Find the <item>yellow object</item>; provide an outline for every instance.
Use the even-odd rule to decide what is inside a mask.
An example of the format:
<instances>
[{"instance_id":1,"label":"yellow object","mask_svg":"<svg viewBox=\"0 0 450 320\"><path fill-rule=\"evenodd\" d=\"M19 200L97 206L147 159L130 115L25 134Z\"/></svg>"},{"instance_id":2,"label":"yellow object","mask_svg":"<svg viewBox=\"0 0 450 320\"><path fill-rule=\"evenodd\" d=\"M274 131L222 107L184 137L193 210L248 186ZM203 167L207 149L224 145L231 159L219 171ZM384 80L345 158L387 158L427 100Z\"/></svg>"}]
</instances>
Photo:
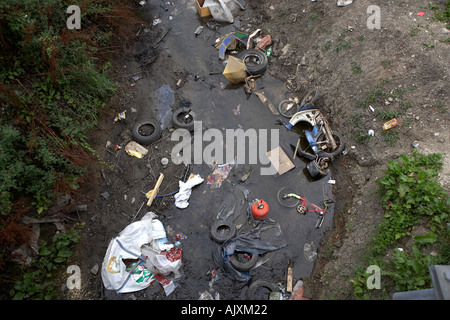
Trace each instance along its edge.
<instances>
[{"instance_id":1,"label":"yellow object","mask_svg":"<svg viewBox=\"0 0 450 320\"><path fill-rule=\"evenodd\" d=\"M150 196L149 197L149 199L147 202L147 206L149 206L150 207L158 192L161 184L164 178L164 176L161 172L160 175L158 179L154 188L155 189L150 190L146 195Z\"/></svg>"},{"instance_id":2,"label":"yellow object","mask_svg":"<svg viewBox=\"0 0 450 320\"><path fill-rule=\"evenodd\" d=\"M235 84L238 84L244 82L246 77L247 77L246 66L243 60L237 58L229 55L227 64L223 72L223 75L231 82Z\"/></svg>"},{"instance_id":3,"label":"yellow object","mask_svg":"<svg viewBox=\"0 0 450 320\"><path fill-rule=\"evenodd\" d=\"M138 158L142 158L144 156L148 153L148 150L139 144L133 141L130 141L125 147L125 149L126 153L132 156L134 156Z\"/></svg>"},{"instance_id":4,"label":"yellow object","mask_svg":"<svg viewBox=\"0 0 450 320\"><path fill-rule=\"evenodd\" d=\"M383 128L385 131L388 130L393 127L397 125L398 125L398 123L396 119L394 118L390 120L383 124Z\"/></svg>"}]
</instances>

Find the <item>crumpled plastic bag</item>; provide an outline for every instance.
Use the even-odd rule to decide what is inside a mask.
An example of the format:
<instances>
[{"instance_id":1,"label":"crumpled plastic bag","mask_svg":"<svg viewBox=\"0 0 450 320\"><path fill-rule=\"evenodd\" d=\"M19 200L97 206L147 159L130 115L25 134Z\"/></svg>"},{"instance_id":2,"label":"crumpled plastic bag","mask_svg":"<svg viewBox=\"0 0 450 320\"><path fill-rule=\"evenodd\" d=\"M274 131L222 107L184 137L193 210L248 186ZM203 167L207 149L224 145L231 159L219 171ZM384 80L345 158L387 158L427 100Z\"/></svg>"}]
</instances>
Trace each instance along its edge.
<instances>
[{"instance_id":1,"label":"crumpled plastic bag","mask_svg":"<svg viewBox=\"0 0 450 320\"><path fill-rule=\"evenodd\" d=\"M205 0L203 7L208 7L210 11L213 18L218 22L223 22L234 23L234 18L233 13L236 13L238 9L244 10L244 7L236 0Z\"/></svg>"},{"instance_id":2,"label":"crumpled plastic bag","mask_svg":"<svg viewBox=\"0 0 450 320\"><path fill-rule=\"evenodd\" d=\"M171 272L177 272L181 264L181 250L176 252L177 261L175 266L163 262L168 258L167 253L174 248L173 243L169 245L164 228L160 220L156 219L157 215L152 212L148 212L140 221L133 222L120 232L118 236L111 240L107 249L102 265L101 275L105 288L109 290L114 290L118 293L125 293L137 291L147 288L157 273L167 274ZM152 260L146 254L149 247L157 255L161 255L158 268L149 268ZM127 267L125 260L135 260L131 267ZM165 264L169 266L165 270ZM172 253L169 257L173 257Z\"/></svg>"},{"instance_id":3,"label":"crumpled plastic bag","mask_svg":"<svg viewBox=\"0 0 450 320\"><path fill-rule=\"evenodd\" d=\"M186 208L189 204L188 201L191 195L193 187L203 182L204 180L201 176L197 174L190 179L185 182L181 181L179 181L179 192L175 194L175 203L176 207L182 209Z\"/></svg>"}]
</instances>

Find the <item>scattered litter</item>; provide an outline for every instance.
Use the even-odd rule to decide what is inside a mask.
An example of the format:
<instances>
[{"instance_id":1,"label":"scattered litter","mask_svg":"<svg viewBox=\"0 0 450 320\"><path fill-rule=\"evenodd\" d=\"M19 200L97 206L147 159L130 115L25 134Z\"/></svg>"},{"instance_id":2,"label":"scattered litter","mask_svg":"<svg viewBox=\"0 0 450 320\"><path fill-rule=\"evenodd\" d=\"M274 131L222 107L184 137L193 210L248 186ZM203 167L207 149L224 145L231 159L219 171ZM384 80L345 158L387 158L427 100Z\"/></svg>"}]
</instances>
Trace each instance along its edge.
<instances>
[{"instance_id":1,"label":"scattered litter","mask_svg":"<svg viewBox=\"0 0 450 320\"><path fill-rule=\"evenodd\" d=\"M155 278L162 284L167 294L171 293L175 287L172 281L165 282L165 276L173 272L176 278L180 276L179 271L181 264L181 250L168 243L162 222L157 219L157 215L152 212L148 212L141 220L130 224L113 239L109 243L102 265L101 273L104 287L109 290L114 290L118 293L125 293L137 291L147 288L150 284L152 279ZM135 260L131 265L127 266L126 262Z\"/></svg>"},{"instance_id":2,"label":"scattered litter","mask_svg":"<svg viewBox=\"0 0 450 320\"><path fill-rule=\"evenodd\" d=\"M209 166L214 168L214 170L207 178L207 182L209 186L210 184L210 189L213 189L221 187L223 180L227 178L232 168L234 168L236 164L236 160L234 160L233 163L226 164L220 165L215 164L215 163Z\"/></svg>"},{"instance_id":3,"label":"scattered litter","mask_svg":"<svg viewBox=\"0 0 450 320\"><path fill-rule=\"evenodd\" d=\"M125 151L130 155L138 158L142 158L144 156L148 153L148 149L147 149L136 142L134 141L130 141L125 147Z\"/></svg>"},{"instance_id":4,"label":"scattered litter","mask_svg":"<svg viewBox=\"0 0 450 320\"><path fill-rule=\"evenodd\" d=\"M200 34L203 30L204 27L203 26L199 26L195 31L196 32L194 32L196 36Z\"/></svg>"},{"instance_id":5,"label":"scattered litter","mask_svg":"<svg viewBox=\"0 0 450 320\"><path fill-rule=\"evenodd\" d=\"M185 235L181 232L177 232L174 237L175 239L179 240L183 240L187 239L187 236Z\"/></svg>"},{"instance_id":6,"label":"scattered litter","mask_svg":"<svg viewBox=\"0 0 450 320\"><path fill-rule=\"evenodd\" d=\"M99 265L97 264L95 264L94 267L91 268L90 272L95 275L97 275L99 269Z\"/></svg>"},{"instance_id":7,"label":"scattered litter","mask_svg":"<svg viewBox=\"0 0 450 320\"><path fill-rule=\"evenodd\" d=\"M385 131L391 129L391 128L396 126L397 124L398 126L398 123L396 119L397 118L394 118L390 120L383 124L383 128Z\"/></svg>"},{"instance_id":8,"label":"scattered litter","mask_svg":"<svg viewBox=\"0 0 450 320\"><path fill-rule=\"evenodd\" d=\"M206 291L204 291L204 292L200 294L200 296L198 300L219 300L219 293L217 292L215 293L215 297L213 298L212 294L210 292Z\"/></svg>"},{"instance_id":9,"label":"scattered litter","mask_svg":"<svg viewBox=\"0 0 450 320\"><path fill-rule=\"evenodd\" d=\"M417 141L413 141L412 143L412 147L415 148L417 148L419 146L419 142Z\"/></svg>"},{"instance_id":10,"label":"scattered litter","mask_svg":"<svg viewBox=\"0 0 450 320\"><path fill-rule=\"evenodd\" d=\"M303 290L304 292L303 285L303 281L301 280L299 280L296 284L293 289L292 296L291 294L290 300L307 300L303 295Z\"/></svg>"},{"instance_id":11,"label":"scattered litter","mask_svg":"<svg viewBox=\"0 0 450 320\"><path fill-rule=\"evenodd\" d=\"M370 129L368 132L369 137L370 136L374 136L374 130Z\"/></svg>"},{"instance_id":12,"label":"scattered litter","mask_svg":"<svg viewBox=\"0 0 450 320\"><path fill-rule=\"evenodd\" d=\"M209 14L213 17L215 21L220 22L234 23L234 17L238 12L239 9L244 10L245 8L236 0L197 0L197 9L201 17L207 16L209 10ZM207 7L208 11L204 10L201 10Z\"/></svg>"},{"instance_id":13,"label":"scattered litter","mask_svg":"<svg viewBox=\"0 0 450 320\"><path fill-rule=\"evenodd\" d=\"M146 1L142 0L143 1L139 1L139 3L141 6L145 6L146 5Z\"/></svg>"},{"instance_id":14,"label":"scattered litter","mask_svg":"<svg viewBox=\"0 0 450 320\"><path fill-rule=\"evenodd\" d=\"M234 110L233 108L233 113L236 115L240 114L240 103Z\"/></svg>"},{"instance_id":15,"label":"scattered litter","mask_svg":"<svg viewBox=\"0 0 450 320\"><path fill-rule=\"evenodd\" d=\"M266 218L268 214L269 210L269 205L265 201L261 199L257 199L252 205L252 207L251 209L253 218L257 220L262 220Z\"/></svg>"},{"instance_id":16,"label":"scattered litter","mask_svg":"<svg viewBox=\"0 0 450 320\"><path fill-rule=\"evenodd\" d=\"M157 18L155 20L154 18L152 25L155 26L161 23L161 19Z\"/></svg>"},{"instance_id":17,"label":"scattered litter","mask_svg":"<svg viewBox=\"0 0 450 320\"><path fill-rule=\"evenodd\" d=\"M338 0L337 2L337 6L344 7L342 6L346 6L352 4L353 0Z\"/></svg>"},{"instance_id":18,"label":"scattered litter","mask_svg":"<svg viewBox=\"0 0 450 320\"><path fill-rule=\"evenodd\" d=\"M317 253L313 242L309 243L305 243L304 248L304 255L306 259L307 260L311 262L314 261L317 255Z\"/></svg>"},{"instance_id":19,"label":"scattered litter","mask_svg":"<svg viewBox=\"0 0 450 320\"><path fill-rule=\"evenodd\" d=\"M147 206L149 207L151 206L153 202L156 197L160 187L164 178L164 174L160 173L160 174L154 188L148 192L146 194L147 199L148 197Z\"/></svg>"},{"instance_id":20,"label":"scattered litter","mask_svg":"<svg viewBox=\"0 0 450 320\"><path fill-rule=\"evenodd\" d=\"M114 123L118 122L118 121L126 119L126 109L125 111L118 113L118 114L114 119Z\"/></svg>"},{"instance_id":21,"label":"scattered litter","mask_svg":"<svg viewBox=\"0 0 450 320\"><path fill-rule=\"evenodd\" d=\"M140 75L136 75L130 78L130 81L131 79L134 83L135 82L141 79L142 77Z\"/></svg>"},{"instance_id":22,"label":"scattered litter","mask_svg":"<svg viewBox=\"0 0 450 320\"><path fill-rule=\"evenodd\" d=\"M328 184L333 184L333 185L337 182L334 180L328 180Z\"/></svg>"},{"instance_id":23,"label":"scattered litter","mask_svg":"<svg viewBox=\"0 0 450 320\"><path fill-rule=\"evenodd\" d=\"M260 238L260 232L265 231L273 226L265 226L263 227L259 226L245 234L241 234L221 244L215 243L213 255L214 262L224 271L226 275L235 280L245 282L249 281L251 277L249 273L240 271L234 268L230 261L231 261L230 256L234 254L236 250L260 255L280 249L286 246L288 244L280 243L272 243L268 241L265 241ZM280 237L281 231L280 226L272 220L271 223L280 231L275 235Z\"/></svg>"},{"instance_id":24,"label":"scattered litter","mask_svg":"<svg viewBox=\"0 0 450 320\"><path fill-rule=\"evenodd\" d=\"M231 32L222 37L217 39L215 42L215 46L219 51L219 58L223 60L224 58L225 60L225 54L227 50L236 50L239 42L243 42L248 36L248 34L241 32Z\"/></svg>"},{"instance_id":25,"label":"scattered litter","mask_svg":"<svg viewBox=\"0 0 450 320\"><path fill-rule=\"evenodd\" d=\"M169 162L168 158L165 158L165 157L161 159L161 164L164 166L166 166Z\"/></svg>"},{"instance_id":26,"label":"scattered litter","mask_svg":"<svg viewBox=\"0 0 450 320\"><path fill-rule=\"evenodd\" d=\"M196 0L196 5L197 11L201 18L212 16L211 15L210 9L206 6L204 6L205 0Z\"/></svg>"},{"instance_id":27,"label":"scattered litter","mask_svg":"<svg viewBox=\"0 0 450 320\"><path fill-rule=\"evenodd\" d=\"M416 15L421 16L425 15L425 12L420 12L416 13Z\"/></svg>"},{"instance_id":28,"label":"scattered litter","mask_svg":"<svg viewBox=\"0 0 450 320\"><path fill-rule=\"evenodd\" d=\"M373 112L376 110L370 105L369 104L369 109Z\"/></svg>"},{"instance_id":29,"label":"scattered litter","mask_svg":"<svg viewBox=\"0 0 450 320\"><path fill-rule=\"evenodd\" d=\"M175 203L176 207L182 209L186 208L189 204L188 201L191 195L192 189L195 186L203 182L204 180L201 176L197 174L185 182L181 181L179 181L179 188L180 186L178 193L175 194Z\"/></svg>"},{"instance_id":30,"label":"scattered litter","mask_svg":"<svg viewBox=\"0 0 450 320\"><path fill-rule=\"evenodd\" d=\"M249 177L253 170L253 167L251 167L248 173L247 173L240 178L240 182L245 182Z\"/></svg>"},{"instance_id":31,"label":"scattered litter","mask_svg":"<svg viewBox=\"0 0 450 320\"><path fill-rule=\"evenodd\" d=\"M159 274L157 274L156 276L155 274L155 279L161 284L166 294L166 296L170 295L174 290L175 289L175 285L173 281L168 279L163 276Z\"/></svg>"},{"instance_id":32,"label":"scattered litter","mask_svg":"<svg viewBox=\"0 0 450 320\"><path fill-rule=\"evenodd\" d=\"M247 77L246 66L243 60L241 60L233 56L229 56L228 59L226 66L222 74L232 83L237 84L244 82L246 77Z\"/></svg>"}]
</instances>

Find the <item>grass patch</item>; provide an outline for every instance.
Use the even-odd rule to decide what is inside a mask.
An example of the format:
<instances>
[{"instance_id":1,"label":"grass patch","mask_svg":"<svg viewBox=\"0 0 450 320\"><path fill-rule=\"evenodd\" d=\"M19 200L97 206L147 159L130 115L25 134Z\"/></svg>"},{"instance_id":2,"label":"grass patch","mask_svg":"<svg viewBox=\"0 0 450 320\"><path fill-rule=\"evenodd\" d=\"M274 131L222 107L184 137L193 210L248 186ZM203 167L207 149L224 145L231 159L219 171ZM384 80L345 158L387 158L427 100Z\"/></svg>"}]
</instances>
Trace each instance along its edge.
<instances>
[{"instance_id":1,"label":"grass patch","mask_svg":"<svg viewBox=\"0 0 450 320\"><path fill-rule=\"evenodd\" d=\"M356 61L352 61L351 64L352 71L354 75L360 75L362 73L362 69L360 65L358 65Z\"/></svg>"},{"instance_id":2,"label":"grass patch","mask_svg":"<svg viewBox=\"0 0 450 320\"><path fill-rule=\"evenodd\" d=\"M384 214L384 220L378 225L377 232L371 243L366 259L369 265L379 266L381 270L382 282L385 286L379 291L370 291L367 287L367 281L370 275L367 270L358 266L355 270L355 276L350 279L353 285L355 299L370 299L376 297L387 298L387 292L425 289L431 287L431 280L429 275L428 266L436 264L448 264L450 260L449 231L446 224L450 221L450 202L447 194L437 181L437 175L443 166L442 154L421 155L415 150L410 154L401 155L397 160L389 162L381 178L377 180L379 186L378 191L383 204ZM398 247L400 240L411 236L411 229L420 224L428 227L429 233L413 237L412 247L402 251L394 248ZM428 254L431 247L438 254L432 255ZM392 258L386 258L387 251L393 253Z\"/></svg>"}]
</instances>

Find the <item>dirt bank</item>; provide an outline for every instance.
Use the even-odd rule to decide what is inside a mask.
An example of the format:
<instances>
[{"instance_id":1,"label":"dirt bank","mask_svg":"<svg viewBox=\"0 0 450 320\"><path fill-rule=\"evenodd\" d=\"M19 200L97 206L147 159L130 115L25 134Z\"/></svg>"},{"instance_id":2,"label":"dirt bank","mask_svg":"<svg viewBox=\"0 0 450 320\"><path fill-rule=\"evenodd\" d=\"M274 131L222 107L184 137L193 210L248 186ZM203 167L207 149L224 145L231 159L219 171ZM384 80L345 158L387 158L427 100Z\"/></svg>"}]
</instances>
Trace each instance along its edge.
<instances>
[{"instance_id":1,"label":"dirt bank","mask_svg":"<svg viewBox=\"0 0 450 320\"><path fill-rule=\"evenodd\" d=\"M377 187L376 180L387 163L398 155L412 151L412 141L418 141L420 152L446 152L449 139L448 78L448 43L449 32L444 23L433 21L433 11L428 9L428 1L405 2L357 1L346 7L337 7L335 1L324 1L295 3L291 1L252 1L250 5L255 11L246 23L268 29L277 40L269 72L282 78L293 93L301 94L305 87L319 87L325 95L319 101L319 107L326 112L334 127L346 135L348 154L332 164L337 183L334 192L337 203L335 218L335 228L323 242L313 275L307 283L310 297L314 299L352 299L352 287L349 279L357 265L364 265L362 256L383 214L379 197L375 192ZM367 22L373 11L366 12L369 5L377 5L380 9L380 29L368 29ZM390 118L396 117L399 123L388 136L383 133L382 124ZM447 155L441 179L442 184L448 187L449 169ZM371 128L376 135L369 140L367 133Z\"/></svg>"},{"instance_id":2,"label":"dirt bank","mask_svg":"<svg viewBox=\"0 0 450 320\"><path fill-rule=\"evenodd\" d=\"M321 244L313 275L305 281L305 296L312 299L352 299L352 288L349 279L356 265L365 265L362 256L383 214L376 190L376 180L388 161L403 153L411 151L413 141L419 141L418 148L426 152L444 152L449 140L448 83L448 44L439 40L448 39L448 31L443 23L434 21L427 1L398 2L371 1L381 9L381 29L370 30L367 26L369 2L357 0L348 7L337 7L335 1L249 1L246 9L239 18L244 29L262 28L270 32L274 43L268 74L282 80L292 96L301 96L308 88L319 87L323 94L316 106L325 112L333 128L343 133L347 141L347 154L336 159L331 168L337 184L333 189L335 201L335 228L329 231ZM125 154L123 148L118 151L114 150L115 145L124 146L131 138L130 126L141 114L133 112L135 108L154 118L157 114L149 100L161 84L169 83L175 88L178 81L193 80L195 75L176 65L170 52L160 52L158 48L165 35L164 29L142 28L136 44L123 57L118 57L115 66L123 91L112 101L110 113L104 116L91 141L107 165L100 169L92 167L91 179L83 192L90 211L79 214L86 223L85 237L78 253L72 260L88 278L82 291L65 291L63 299L104 299L100 273L95 275L89 271L97 264L101 265L109 240L116 235L133 219L139 219L143 214L138 210L145 199L139 190L147 191L153 187L160 171L165 173L165 186L161 193L172 192L187 170L184 166L169 166L164 168L159 159L170 156L172 145L169 130L164 130L160 139L149 147L149 156L145 163ZM167 66L172 71L159 74L158 81L153 81L155 75L149 72L155 58L160 66ZM389 135L383 133L382 124L391 116L397 118L399 125L389 131ZM154 207L156 213L164 216L165 198L157 198ZM114 116L127 109L127 119L114 123ZM177 107L186 99L175 92L173 104ZM442 181L448 187L448 156ZM135 83L130 79L138 73L145 76ZM367 133L370 129L374 130L374 137L370 138ZM106 147L107 140L113 147ZM415 14L424 11L424 16Z\"/></svg>"}]
</instances>

